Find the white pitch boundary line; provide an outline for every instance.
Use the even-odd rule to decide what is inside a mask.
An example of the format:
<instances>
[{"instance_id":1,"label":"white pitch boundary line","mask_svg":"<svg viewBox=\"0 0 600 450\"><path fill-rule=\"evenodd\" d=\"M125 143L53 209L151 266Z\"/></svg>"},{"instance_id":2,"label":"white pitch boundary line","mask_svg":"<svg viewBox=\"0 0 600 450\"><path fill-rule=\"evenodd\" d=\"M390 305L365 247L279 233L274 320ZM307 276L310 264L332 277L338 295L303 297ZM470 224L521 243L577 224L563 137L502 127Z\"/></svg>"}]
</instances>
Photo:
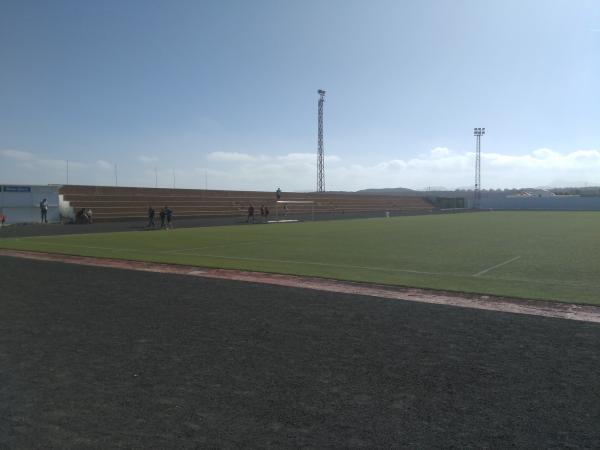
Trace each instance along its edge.
<instances>
[{"instance_id":1,"label":"white pitch boundary line","mask_svg":"<svg viewBox=\"0 0 600 450\"><path fill-rule=\"evenodd\" d=\"M221 244L206 245L202 247L195 247L182 249L166 250L158 250L158 252L168 254L173 253L177 254L181 252L191 252L212 249L235 246L244 245L258 244L262 244L266 242L273 242L266 240L256 240L252 241L230 242Z\"/></svg>"},{"instance_id":2,"label":"white pitch boundary line","mask_svg":"<svg viewBox=\"0 0 600 450\"><path fill-rule=\"evenodd\" d=\"M176 254L188 256L206 257L214 259L239 260L245 261L268 262L287 264L294 264L313 265L325 267L332 267L378 271L409 273L427 275L446 275L463 277L464 275L440 272L418 271L418 270L363 266L315 262L296 260L273 259L267 258L258 258L234 256L213 255L197 253L193 253L193 249L171 250L148 250L125 248L96 246L73 244L70 243L66 245L62 244L45 241L38 241L39 244L54 246L60 245L61 246L90 249L106 250L115 252L120 251L127 251L145 254ZM204 247L208 249L213 247Z\"/></svg>"},{"instance_id":3,"label":"white pitch boundary line","mask_svg":"<svg viewBox=\"0 0 600 450\"><path fill-rule=\"evenodd\" d=\"M186 256L208 257L214 259L239 260L247 261L268 262L287 264L301 264L325 267L333 267L388 272L408 273L426 275L438 275L455 277L460 278L468 278L475 277L514 261L521 258L521 255L472 275L448 272L441 272L423 271L408 269L387 268L372 266L362 266L294 260L244 257L236 256L213 255L200 253L194 253L194 248L189 249L169 250L149 250L125 248L106 247L68 244L70 246L82 248L96 249L114 251L127 251L150 255L155 254L180 254ZM563 280L559 282L551 280L522 279L506 277L491 277L497 280L523 282L541 284L567 284L575 286L591 286L587 283L583 283L572 280ZM62 244L52 243L46 241L40 243L57 246ZM207 249L221 246L207 246L199 249ZM242 243L247 244L251 243L250 240Z\"/></svg>"},{"instance_id":4,"label":"white pitch boundary line","mask_svg":"<svg viewBox=\"0 0 600 450\"><path fill-rule=\"evenodd\" d=\"M250 257L230 256L203 254L187 253L183 250L176 253L178 254L203 257L218 259L235 260L278 263L287 264L295 264L312 265L326 267L332 267L368 270L390 272L397 272L430 275L455 275L450 273L436 272L422 271L406 269L386 268L382 267L362 266L315 262L296 260L273 259L267 258L256 258Z\"/></svg>"},{"instance_id":5,"label":"white pitch boundary line","mask_svg":"<svg viewBox=\"0 0 600 450\"><path fill-rule=\"evenodd\" d=\"M472 275L447 272L431 272L406 269L360 266L337 264L276 259L215 255L210 255L198 253L191 253L190 250L148 250L125 248L93 246L74 244L67 244L72 247L114 251L112 252L127 251L148 255L157 254L180 254L188 256L209 257L207 258L234 260L242 260L268 262L275 262L289 264L300 264L313 265L327 267L334 267L389 272L409 273L427 275L438 275L455 277L460 278L469 278L476 277L497 268L521 258L521 255L491 267ZM553 280L546 280L528 279L504 277L497 277L492 276L492 279L510 282L524 282L538 284L552 284L569 285L579 287L595 286L588 283L568 279L559 281ZM36 241L41 244L51 246L64 245L59 243L44 241Z\"/></svg>"},{"instance_id":6,"label":"white pitch boundary line","mask_svg":"<svg viewBox=\"0 0 600 450\"><path fill-rule=\"evenodd\" d=\"M95 246L85 245L70 243L66 244L53 242L43 241L39 241L35 240L36 244L51 246L71 247L78 248L97 250L117 251L126 251L146 253L144 250L128 248L118 247Z\"/></svg>"},{"instance_id":7,"label":"white pitch boundary line","mask_svg":"<svg viewBox=\"0 0 600 450\"><path fill-rule=\"evenodd\" d=\"M473 278L484 274L490 271L515 261L521 258L521 256L520 255L515 257L488 268L481 271L475 274L473 274Z\"/></svg>"},{"instance_id":8,"label":"white pitch boundary line","mask_svg":"<svg viewBox=\"0 0 600 450\"><path fill-rule=\"evenodd\" d=\"M148 254L158 253L165 254L178 254L182 253L213 249L234 246L242 245L261 244L266 242L270 243L274 241L271 240L257 240L253 241L231 242L223 244L209 245L201 247L196 247L181 249L164 250L156 249L139 249L120 247L112 247L88 245L83 244L71 243L66 244L39 240L34 241L43 245L73 247L87 249L94 249L112 251L127 251ZM201 254L193 253L188 253L191 255L198 256L202 256Z\"/></svg>"},{"instance_id":9,"label":"white pitch boundary line","mask_svg":"<svg viewBox=\"0 0 600 450\"><path fill-rule=\"evenodd\" d=\"M263 241L247 241L236 243L230 243L185 249L166 250L152 249L140 249L120 247L113 247L99 246L71 243L66 243L68 244L46 241L36 240L37 244L52 246L69 247L96 250L104 250L114 252L125 251L146 254L181 254L195 256L203 256L202 254L196 253L190 253L195 251L213 249L239 245L246 245L265 242Z\"/></svg>"}]
</instances>

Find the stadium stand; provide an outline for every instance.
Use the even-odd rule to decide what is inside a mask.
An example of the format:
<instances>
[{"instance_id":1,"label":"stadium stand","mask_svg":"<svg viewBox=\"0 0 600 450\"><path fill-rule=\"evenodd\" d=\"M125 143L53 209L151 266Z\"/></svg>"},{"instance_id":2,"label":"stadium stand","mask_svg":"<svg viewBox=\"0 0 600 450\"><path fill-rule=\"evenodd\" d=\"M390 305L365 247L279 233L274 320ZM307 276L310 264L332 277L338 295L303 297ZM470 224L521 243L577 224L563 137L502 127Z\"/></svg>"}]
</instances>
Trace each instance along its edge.
<instances>
[{"instance_id":1,"label":"stadium stand","mask_svg":"<svg viewBox=\"0 0 600 450\"><path fill-rule=\"evenodd\" d=\"M64 202L75 211L81 208L92 208L95 221L137 220L146 219L148 206L152 205L156 210L166 205L173 209L176 216L180 218L207 217L246 216L248 204L253 204L258 209L262 204L270 208L272 217L277 208L275 192L176 189L125 187L85 186L69 185L61 187L60 193ZM281 200L289 201L312 202L308 203L288 204L287 215L325 214L365 214L389 211L393 214L399 213L427 211L435 208L431 202L421 197L340 193L289 193L285 192Z\"/></svg>"}]
</instances>

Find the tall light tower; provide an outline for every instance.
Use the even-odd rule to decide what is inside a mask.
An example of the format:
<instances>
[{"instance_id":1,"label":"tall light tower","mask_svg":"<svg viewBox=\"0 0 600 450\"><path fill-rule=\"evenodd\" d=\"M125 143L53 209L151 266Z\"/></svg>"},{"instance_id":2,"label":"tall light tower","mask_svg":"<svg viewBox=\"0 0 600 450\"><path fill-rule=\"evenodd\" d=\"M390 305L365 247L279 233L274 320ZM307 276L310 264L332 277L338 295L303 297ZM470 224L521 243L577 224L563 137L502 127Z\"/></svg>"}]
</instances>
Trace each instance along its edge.
<instances>
[{"instance_id":1,"label":"tall light tower","mask_svg":"<svg viewBox=\"0 0 600 450\"><path fill-rule=\"evenodd\" d=\"M318 142L317 171L318 169L317 178L317 192L325 192L324 158L323 135L323 108L325 93L327 93L323 90L318 90L318 93L320 96L318 103Z\"/></svg>"},{"instance_id":2,"label":"tall light tower","mask_svg":"<svg viewBox=\"0 0 600 450\"><path fill-rule=\"evenodd\" d=\"M476 138L476 158L475 177L474 196L474 200L473 207L478 210L480 206L481 196L481 138L485 133L485 128L474 128L474 135Z\"/></svg>"}]
</instances>

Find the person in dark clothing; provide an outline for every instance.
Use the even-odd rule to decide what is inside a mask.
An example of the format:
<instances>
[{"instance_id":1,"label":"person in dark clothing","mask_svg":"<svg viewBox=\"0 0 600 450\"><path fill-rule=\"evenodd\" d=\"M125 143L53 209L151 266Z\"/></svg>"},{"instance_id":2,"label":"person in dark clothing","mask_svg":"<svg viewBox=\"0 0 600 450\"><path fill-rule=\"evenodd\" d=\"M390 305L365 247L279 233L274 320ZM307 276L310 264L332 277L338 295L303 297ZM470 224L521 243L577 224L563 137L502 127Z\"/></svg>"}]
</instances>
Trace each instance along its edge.
<instances>
[{"instance_id":1,"label":"person in dark clothing","mask_svg":"<svg viewBox=\"0 0 600 450\"><path fill-rule=\"evenodd\" d=\"M264 211L265 209L264 205L261 205L260 210L261 222L264 222Z\"/></svg>"},{"instance_id":2,"label":"person in dark clothing","mask_svg":"<svg viewBox=\"0 0 600 450\"><path fill-rule=\"evenodd\" d=\"M76 223L81 224L89 224L89 218L85 210L85 208L81 208L76 214Z\"/></svg>"},{"instance_id":3,"label":"person in dark clothing","mask_svg":"<svg viewBox=\"0 0 600 450\"><path fill-rule=\"evenodd\" d=\"M250 219L252 219L252 223L255 223L254 218L254 209L253 205L250 205L248 208L248 212L247 223L250 223Z\"/></svg>"},{"instance_id":4,"label":"person in dark clothing","mask_svg":"<svg viewBox=\"0 0 600 450\"><path fill-rule=\"evenodd\" d=\"M149 206L148 211L148 217L149 221L147 227L155 227L154 216L155 218L155 210L151 207L153 206Z\"/></svg>"},{"instance_id":5,"label":"person in dark clothing","mask_svg":"<svg viewBox=\"0 0 600 450\"><path fill-rule=\"evenodd\" d=\"M278 187L276 191L276 197L278 201L282 198L281 197L282 192L280 188Z\"/></svg>"},{"instance_id":6,"label":"person in dark clothing","mask_svg":"<svg viewBox=\"0 0 600 450\"><path fill-rule=\"evenodd\" d=\"M45 197L40 203L41 221L43 223L47 223L48 202L46 198Z\"/></svg>"},{"instance_id":7,"label":"person in dark clothing","mask_svg":"<svg viewBox=\"0 0 600 450\"><path fill-rule=\"evenodd\" d=\"M165 208L162 208L160 211L159 215L160 219L160 227L161 229L165 228L165 220L166 216L165 212Z\"/></svg>"},{"instance_id":8,"label":"person in dark clothing","mask_svg":"<svg viewBox=\"0 0 600 450\"><path fill-rule=\"evenodd\" d=\"M173 211L167 206L165 206L165 210L164 208L167 223L166 228L169 229L173 229L172 218Z\"/></svg>"},{"instance_id":9,"label":"person in dark clothing","mask_svg":"<svg viewBox=\"0 0 600 450\"><path fill-rule=\"evenodd\" d=\"M266 205L264 209L265 223L268 223L269 211L268 207Z\"/></svg>"}]
</instances>

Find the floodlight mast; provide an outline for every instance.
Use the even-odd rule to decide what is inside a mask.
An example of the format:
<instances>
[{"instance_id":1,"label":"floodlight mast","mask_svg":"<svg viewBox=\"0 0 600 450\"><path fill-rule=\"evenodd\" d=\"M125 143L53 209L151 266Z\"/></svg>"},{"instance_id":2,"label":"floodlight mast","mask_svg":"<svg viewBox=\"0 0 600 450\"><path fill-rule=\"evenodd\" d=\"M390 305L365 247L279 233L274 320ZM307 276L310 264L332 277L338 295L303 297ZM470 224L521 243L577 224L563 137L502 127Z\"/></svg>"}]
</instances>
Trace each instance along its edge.
<instances>
[{"instance_id":1,"label":"floodlight mast","mask_svg":"<svg viewBox=\"0 0 600 450\"><path fill-rule=\"evenodd\" d=\"M323 133L323 108L325 93L327 93L323 90L318 90L318 93L320 96L318 103L318 144L317 167L318 172L317 175L317 192L325 192L324 158Z\"/></svg>"},{"instance_id":2,"label":"floodlight mast","mask_svg":"<svg viewBox=\"0 0 600 450\"><path fill-rule=\"evenodd\" d=\"M474 135L476 138L476 155L475 178L474 194L473 209L480 209L481 195L481 138L485 133L485 128L474 128Z\"/></svg>"}]
</instances>

